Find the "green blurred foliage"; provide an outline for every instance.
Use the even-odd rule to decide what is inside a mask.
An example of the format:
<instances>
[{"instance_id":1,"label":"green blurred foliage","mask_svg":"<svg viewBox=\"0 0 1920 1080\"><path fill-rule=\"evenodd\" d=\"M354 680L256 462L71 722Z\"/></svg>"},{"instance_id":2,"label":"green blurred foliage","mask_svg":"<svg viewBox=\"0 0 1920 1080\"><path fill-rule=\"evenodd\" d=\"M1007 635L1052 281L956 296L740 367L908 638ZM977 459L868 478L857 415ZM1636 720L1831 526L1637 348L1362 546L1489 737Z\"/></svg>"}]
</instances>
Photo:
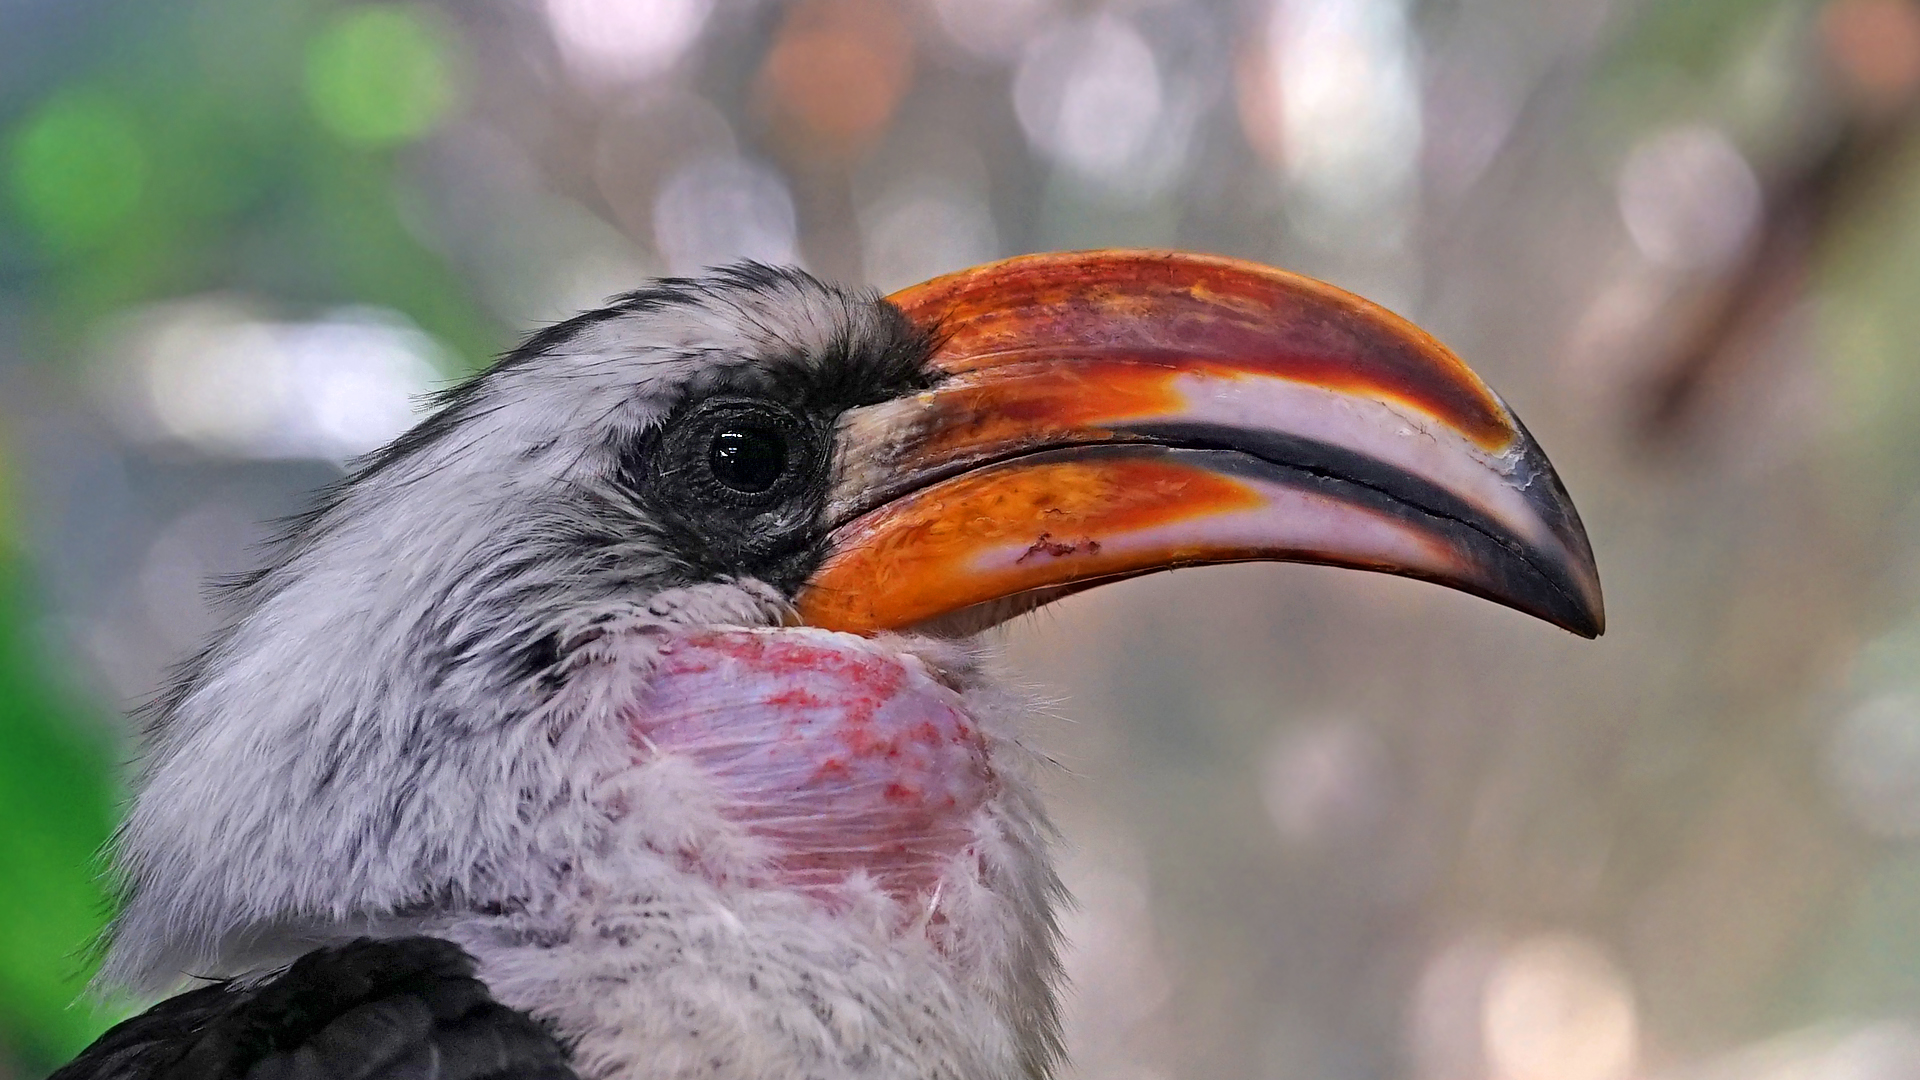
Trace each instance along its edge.
<instances>
[{"instance_id":1,"label":"green blurred foliage","mask_svg":"<svg viewBox=\"0 0 1920 1080\"><path fill-rule=\"evenodd\" d=\"M302 308L366 303L400 310L447 345L466 367L482 363L504 343L503 329L475 299L471 285L399 213L409 189L407 147L433 130L458 104L459 39L437 12L409 5L338 6L313 0L199 0L193 4L131 12L104 11L69 79L0 121L0 239L25 252L29 351L55 362L77 354L100 319L138 303L223 289L244 290ZM85 997L91 946L109 912L110 898L96 858L114 821L116 754L105 723L62 695L39 652L30 570L20 562L0 507L0 821L0 1040L0 1075L11 1052L29 1075L77 1051L111 1019ZM6 489L6 462L0 457L0 493Z\"/></svg>"},{"instance_id":2,"label":"green blurred foliage","mask_svg":"<svg viewBox=\"0 0 1920 1080\"><path fill-rule=\"evenodd\" d=\"M109 909L108 893L95 861L114 820L113 763L106 727L57 690L46 675L47 662L34 635L26 572L9 544L4 482L0 484L0 822L0 873L6 884L0 891L0 1044L24 1058L26 1067L54 1064L85 1045L106 1021L101 1012L83 999L90 968L88 949ZM0 457L0 482L6 461Z\"/></svg>"},{"instance_id":3,"label":"green blurred foliage","mask_svg":"<svg viewBox=\"0 0 1920 1080\"><path fill-rule=\"evenodd\" d=\"M101 317L138 302L227 288L247 289L313 307L363 303L398 309L447 344L467 367L481 364L504 344L503 328L476 301L466 280L399 213L409 187L405 147L431 131L457 104L458 38L432 11L399 5L332 6L303 0L203 0L156 22L128 27L129 40L99 50L115 62L81 73L34 105L7 131L8 216L37 252L37 331L49 356L70 355Z\"/></svg>"},{"instance_id":4,"label":"green blurred foliage","mask_svg":"<svg viewBox=\"0 0 1920 1080\"><path fill-rule=\"evenodd\" d=\"M454 92L448 46L439 25L413 8L379 5L349 9L332 18L307 46L306 91L316 116L325 127L346 141L380 146L415 140L430 131L454 102Z\"/></svg>"},{"instance_id":5,"label":"green blurred foliage","mask_svg":"<svg viewBox=\"0 0 1920 1080\"><path fill-rule=\"evenodd\" d=\"M1702 76L1714 74L1743 52L1781 16L1802 17L1813 12L1814 0L1668 0L1643 6L1613 51L1614 65L1644 70L1663 65Z\"/></svg>"},{"instance_id":6,"label":"green blurred foliage","mask_svg":"<svg viewBox=\"0 0 1920 1080\"><path fill-rule=\"evenodd\" d=\"M19 127L12 146L14 198L27 222L53 246L78 248L92 246L104 240L136 210L145 185L148 155L129 112L109 96L70 91L54 97Z\"/></svg>"},{"instance_id":7,"label":"green blurred foliage","mask_svg":"<svg viewBox=\"0 0 1920 1080\"><path fill-rule=\"evenodd\" d=\"M1920 438L1915 438L1915 419L1920 416L1920 366L1912 362L1911 341L1920 340L1920 307L1913 304L1913 283L1920 274L1920 188L1907 181L1920 167L1920 147L1908 146L1902 162L1847 209L1826 240L1818 284L1820 290L1819 325L1823 359L1834 375L1837 434L1851 452L1886 456L1887 467L1874 472L1902 485L1920 465Z\"/></svg>"}]
</instances>

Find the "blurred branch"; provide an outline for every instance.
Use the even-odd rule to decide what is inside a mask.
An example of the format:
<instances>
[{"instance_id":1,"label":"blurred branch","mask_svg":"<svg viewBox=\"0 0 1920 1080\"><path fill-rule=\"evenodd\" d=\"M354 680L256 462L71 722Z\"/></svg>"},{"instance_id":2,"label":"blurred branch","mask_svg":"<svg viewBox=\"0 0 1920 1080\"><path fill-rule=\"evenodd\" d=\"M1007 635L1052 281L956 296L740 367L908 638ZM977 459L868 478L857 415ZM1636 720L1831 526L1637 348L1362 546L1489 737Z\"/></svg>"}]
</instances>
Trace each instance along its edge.
<instances>
[{"instance_id":1,"label":"blurred branch","mask_svg":"<svg viewBox=\"0 0 1920 1080\"><path fill-rule=\"evenodd\" d=\"M1833 0L1822 13L1823 53L1843 91L1841 119L1815 137L1796 159L1776 169L1765 191L1765 211L1751 243L1680 319L1675 345L1645 380L1638 426L1642 440L1656 446L1672 443L1686 433L1716 385L1736 377L1755 351L1750 346L1800 292L1812 256L1828 231L1855 206L1872 200L1920 126L1920 5L1910 0Z\"/></svg>"}]
</instances>

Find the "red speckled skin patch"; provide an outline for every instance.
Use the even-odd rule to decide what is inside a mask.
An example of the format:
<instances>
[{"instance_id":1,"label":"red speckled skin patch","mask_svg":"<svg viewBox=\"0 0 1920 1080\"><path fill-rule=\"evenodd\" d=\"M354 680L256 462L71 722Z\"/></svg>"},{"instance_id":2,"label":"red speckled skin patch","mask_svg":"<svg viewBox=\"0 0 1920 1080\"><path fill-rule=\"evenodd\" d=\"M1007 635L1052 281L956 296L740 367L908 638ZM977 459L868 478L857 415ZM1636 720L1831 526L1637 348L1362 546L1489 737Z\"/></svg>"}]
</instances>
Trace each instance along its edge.
<instances>
[{"instance_id":1,"label":"red speckled skin patch","mask_svg":"<svg viewBox=\"0 0 1920 1080\"><path fill-rule=\"evenodd\" d=\"M659 752L685 755L700 765L731 795L729 814L781 849L775 864L780 884L810 890L830 890L861 870L900 900L932 892L952 857L965 851L973 837L971 820L995 788L985 740L953 690L936 681L920 663L850 635L803 630L693 632L670 643L631 722L636 743Z\"/></svg>"}]
</instances>

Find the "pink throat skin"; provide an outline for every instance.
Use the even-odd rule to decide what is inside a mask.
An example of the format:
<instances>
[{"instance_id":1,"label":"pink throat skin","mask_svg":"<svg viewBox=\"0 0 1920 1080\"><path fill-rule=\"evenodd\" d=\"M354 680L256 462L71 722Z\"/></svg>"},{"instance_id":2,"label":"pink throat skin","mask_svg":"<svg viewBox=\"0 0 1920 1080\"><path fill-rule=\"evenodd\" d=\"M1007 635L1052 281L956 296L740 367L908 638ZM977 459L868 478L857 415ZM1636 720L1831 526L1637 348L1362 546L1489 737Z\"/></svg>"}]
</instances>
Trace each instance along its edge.
<instances>
[{"instance_id":1,"label":"pink throat skin","mask_svg":"<svg viewBox=\"0 0 1920 1080\"><path fill-rule=\"evenodd\" d=\"M986 739L965 712L959 694L936 680L920 662L854 636L807 630L694 631L666 645L648 689L629 721L633 739L644 754L682 754L703 768L726 793L727 814L776 848L768 883L829 897L854 874L863 873L896 899L906 901L934 892L951 861L967 854L974 839L974 817L996 789Z\"/></svg>"}]
</instances>

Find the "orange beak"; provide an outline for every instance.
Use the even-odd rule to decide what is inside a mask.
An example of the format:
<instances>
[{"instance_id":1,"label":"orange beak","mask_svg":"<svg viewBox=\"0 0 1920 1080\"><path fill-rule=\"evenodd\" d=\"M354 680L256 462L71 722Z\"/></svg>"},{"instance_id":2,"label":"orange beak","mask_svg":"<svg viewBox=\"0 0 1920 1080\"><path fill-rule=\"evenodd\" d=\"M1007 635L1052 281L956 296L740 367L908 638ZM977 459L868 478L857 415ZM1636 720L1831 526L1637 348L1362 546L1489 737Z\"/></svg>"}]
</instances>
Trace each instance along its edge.
<instances>
[{"instance_id":1,"label":"orange beak","mask_svg":"<svg viewBox=\"0 0 1920 1080\"><path fill-rule=\"evenodd\" d=\"M941 344L933 361L947 376L931 391L847 412L838 431L828 556L798 596L799 619L811 625L865 633L931 624L973 630L1090 585L1176 567L1263 559L1330 564L1424 578L1496 601L1590 638L1605 628L1598 574L1580 518L1545 455L1500 399L1451 352L1417 327L1365 300L1313 280L1236 260L1176 253L1110 251L1022 257L934 279L890 298L914 321L937 330Z\"/></svg>"}]
</instances>

